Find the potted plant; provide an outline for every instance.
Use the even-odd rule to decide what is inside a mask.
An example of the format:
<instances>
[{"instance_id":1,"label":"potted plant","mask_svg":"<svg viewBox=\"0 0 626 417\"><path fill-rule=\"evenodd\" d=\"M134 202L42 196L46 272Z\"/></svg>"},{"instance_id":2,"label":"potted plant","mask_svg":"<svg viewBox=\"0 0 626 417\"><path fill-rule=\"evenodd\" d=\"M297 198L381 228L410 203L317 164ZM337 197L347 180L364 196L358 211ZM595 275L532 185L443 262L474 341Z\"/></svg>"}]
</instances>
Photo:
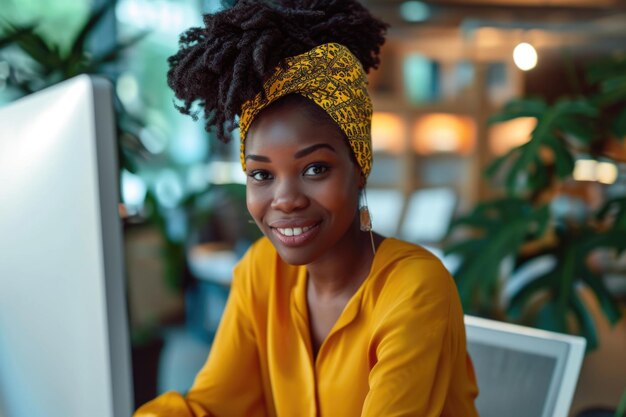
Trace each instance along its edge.
<instances>
[{"instance_id":1,"label":"potted plant","mask_svg":"<svg viewBox=\"0 0 626 417\"><path fill-rule=\"evenodd\" d=\"M595 181L576 181L573 174L586 163L592 167L601 164L615 168L626 163L626 57L616 56L591 65L585 70L586 93L558 99L551 104L540 98L525 98L512 101L490 119L491 124L523 117L534 117L537 122L528 142L493 160L485 170L485 175L497 191L495 198L479 202L472 210L454 220L447 235L445 252L459 257L459 267L453 271L465 311L469 313L554 331L581 335L586 337L588 352L597 348L599 343L596 319L584 298L595 298L605 319L614 326L620 320L626 308L626 272L622 262L626 245L626 194L618 188L614 190ZM615 270L620 258L623 268ZM593 191L593 198L586 198Z\"/></svg>"},{"instance_id":2,"label":"potted plant","mask_svg":"<svg viewBox=\"0 0 626 417\"><path fill-rule=\"evenodd\" d=\"M515 148L492 162L485 171L486 176L502 190L500 197L479 203L471 212L456 219L451 225L446 253L459 255L461 261L455 275L464 307L468 312L522 323L550 330L580 334L587 338L589 349L598 345L594 324L577 291L577 286L584 285L595 294L607 318L614 324L621 316L623 306L615 293L610 290L601 272L591 259L595 251L605 250L616 256L626 249L626 195L607 197L599 209L587 211L580 216L561 215L555 208L555 200L566 194L566 187L571 184L576 158L584 157L622 163L626 162L624 147L619 154L621 142L626 134L626 58L612 58L589 67L586 80L593 89L588 95L561 98L551 105L538 98L513 100L489 121L495 123L522 117L534 117L537 123L528 142ZM501 273L506 260L512 262L508 277L540 258L552 258L551 266L521 285L503 304L497 301L504 284ZM462 228L465 232L462 238L456 239Z\"/></svg>"}]
</instances>

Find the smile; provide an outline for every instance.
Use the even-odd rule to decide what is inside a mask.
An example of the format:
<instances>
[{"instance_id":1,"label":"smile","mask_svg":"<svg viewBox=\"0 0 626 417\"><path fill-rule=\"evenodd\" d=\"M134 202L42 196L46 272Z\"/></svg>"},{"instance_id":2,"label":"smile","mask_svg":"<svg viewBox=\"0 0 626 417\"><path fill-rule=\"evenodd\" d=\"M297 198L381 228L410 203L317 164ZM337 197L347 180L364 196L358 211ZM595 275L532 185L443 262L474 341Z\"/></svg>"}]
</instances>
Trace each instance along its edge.
<instances>
[{"instance_id":1,"label":"smile","mask_svg":"<svg viewBox=\"0 0 626 417\"><path fill-rule=\"evenodd\" d=\"M285 236L298 236L305 232L306 232L312 228L313 226L309 227L305 227L299 228L301 227L289 228L276 228L277 231L281 234Z\"/></svg>"},{"instance_id":2,"label":"smile","mask_svg":"<svg viewBox=\"0 0 626 417\"><path fill-rule=\"evenodd\" d=\"M295 247L302 246L310 242L317 234L319 230L319 223L311 226L297 227L271 227L271 230L276 238L284 245L290 247Z\"/></svg>"}]
</instances>

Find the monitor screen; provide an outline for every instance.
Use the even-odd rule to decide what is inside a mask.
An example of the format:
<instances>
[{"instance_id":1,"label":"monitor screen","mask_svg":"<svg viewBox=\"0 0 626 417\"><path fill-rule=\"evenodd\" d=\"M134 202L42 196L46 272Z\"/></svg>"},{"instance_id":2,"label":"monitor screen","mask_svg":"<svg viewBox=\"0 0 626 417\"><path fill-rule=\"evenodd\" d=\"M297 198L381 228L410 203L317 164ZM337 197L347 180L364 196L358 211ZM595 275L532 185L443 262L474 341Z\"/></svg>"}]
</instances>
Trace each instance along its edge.
<instances>
[{"instance_id":1,"label":"monitor screen","mask_svg":"<svg viewBox=\"0 0 626 417\"><path fill-rule=\"evenodd\" d=\"M111 87L105 80L80 76L14 102L0 109L0 417L81 417L95 415L106 417L125 417L133 412L129 346L123 276L121 225L117 210L118 194L115 130Z\"/></svg>"},{"instance_id":2,"label":"monitor screen","mask_svg":"<svg viewBox=\"0 0 626 417\"><path fill-rule=\"evenodd\" d=\"M466 316L467 348L473 363L479 388L479 395L476 401L476 405L481 417L496 417L500 416L521 417L533 416L542 417L567 417L584 355L585 339L575 336L566 335L474 317Z\"/></svg>"},{"instance_id":3,"label":"monitor screen","mask_svg":"<svg viewBox=\"0 0 626 417\"><path fill-rule=\"evenodd\" d=\"M444 238L454 214L457 202L457 195L453 189L443 188L426 188L415 191L409 198L407 207L400 233L401 237L412 242L421 243L437 243Z\"/></svg>"},{"instance_id":4,"label":"monitor screen","mask_svg":"<svg viewBox=\"0 0 626 417\"><path fill-rule=\"evenodd\" d=\"M404 199L402 192L395 189L381 189L371 188L367 190L367 202L371 216L373 230L387 237L396 237L399 220L401 216Z\"/></svg>"}]
</instances>

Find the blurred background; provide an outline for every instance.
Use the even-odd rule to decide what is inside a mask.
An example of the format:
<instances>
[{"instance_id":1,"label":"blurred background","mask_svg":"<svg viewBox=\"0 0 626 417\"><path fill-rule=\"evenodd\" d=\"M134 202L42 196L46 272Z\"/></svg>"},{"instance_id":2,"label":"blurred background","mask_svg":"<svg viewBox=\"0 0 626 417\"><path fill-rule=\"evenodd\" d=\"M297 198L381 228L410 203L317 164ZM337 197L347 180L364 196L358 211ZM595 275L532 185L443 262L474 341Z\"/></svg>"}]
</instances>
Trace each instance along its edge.
<instances>
[{"instance_id":1,"label":"blurred background","mask_svg":"<svg viewBox=\"0 0 626 417\"><path fill-rule=\"evenodd\" d=\"M626 385L626 255L626 3L620 0L447 0L434 1L367 0L363 2L376 15L391 24L380 68L370 74L370 89L374 103L373 136L375 160L367 191L375 231L425 245L440 257L454 274L466 313L587 337L588 350L571 413L594 407L615 408ZM205 360L228 293L232 267L260 233L250 222L245 206L245 178L238 160L238 131L229 145L218 143L199 123L178 113L166 83L167 57L175 53L180 32L202 24L202 14L229 6L217 0L0 0L0 105L80 73L101 74L115 83L120 165L120 210L123 215L129 313L132 337L136 405L168 390L186 391Z\"/></svg>"}]
</instances>

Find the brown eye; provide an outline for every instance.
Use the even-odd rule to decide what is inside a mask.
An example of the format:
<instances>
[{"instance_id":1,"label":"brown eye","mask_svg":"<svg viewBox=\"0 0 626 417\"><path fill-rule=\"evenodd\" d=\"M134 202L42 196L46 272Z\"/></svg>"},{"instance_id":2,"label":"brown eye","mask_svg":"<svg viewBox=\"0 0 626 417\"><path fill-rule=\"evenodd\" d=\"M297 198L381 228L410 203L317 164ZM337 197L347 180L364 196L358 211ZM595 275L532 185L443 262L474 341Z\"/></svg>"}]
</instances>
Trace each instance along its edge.
<instances>
[{"instance_id":1,"label":"brown eye","mask_svg":"<svg viewBox=\"0 0 626 417\"><path fill-rule=\"evenodd\" d=\"M264 181L272 179L271 175L266 171L260 170L254 170L256 171L252 171L248 176L252 178L256 181Z\"/></svg>"},{"instance_id":2,"label":"brown eye","mask_svg":"<svg viewBox=\"0 0 626 417\"><path fill-rule=\"evenodd\" d=\"M321 164L314 164L307 167L303 174L305 176L315 176L323 174L327 172L329 168L325 165Z\"/></svg>"}]
</instances>

